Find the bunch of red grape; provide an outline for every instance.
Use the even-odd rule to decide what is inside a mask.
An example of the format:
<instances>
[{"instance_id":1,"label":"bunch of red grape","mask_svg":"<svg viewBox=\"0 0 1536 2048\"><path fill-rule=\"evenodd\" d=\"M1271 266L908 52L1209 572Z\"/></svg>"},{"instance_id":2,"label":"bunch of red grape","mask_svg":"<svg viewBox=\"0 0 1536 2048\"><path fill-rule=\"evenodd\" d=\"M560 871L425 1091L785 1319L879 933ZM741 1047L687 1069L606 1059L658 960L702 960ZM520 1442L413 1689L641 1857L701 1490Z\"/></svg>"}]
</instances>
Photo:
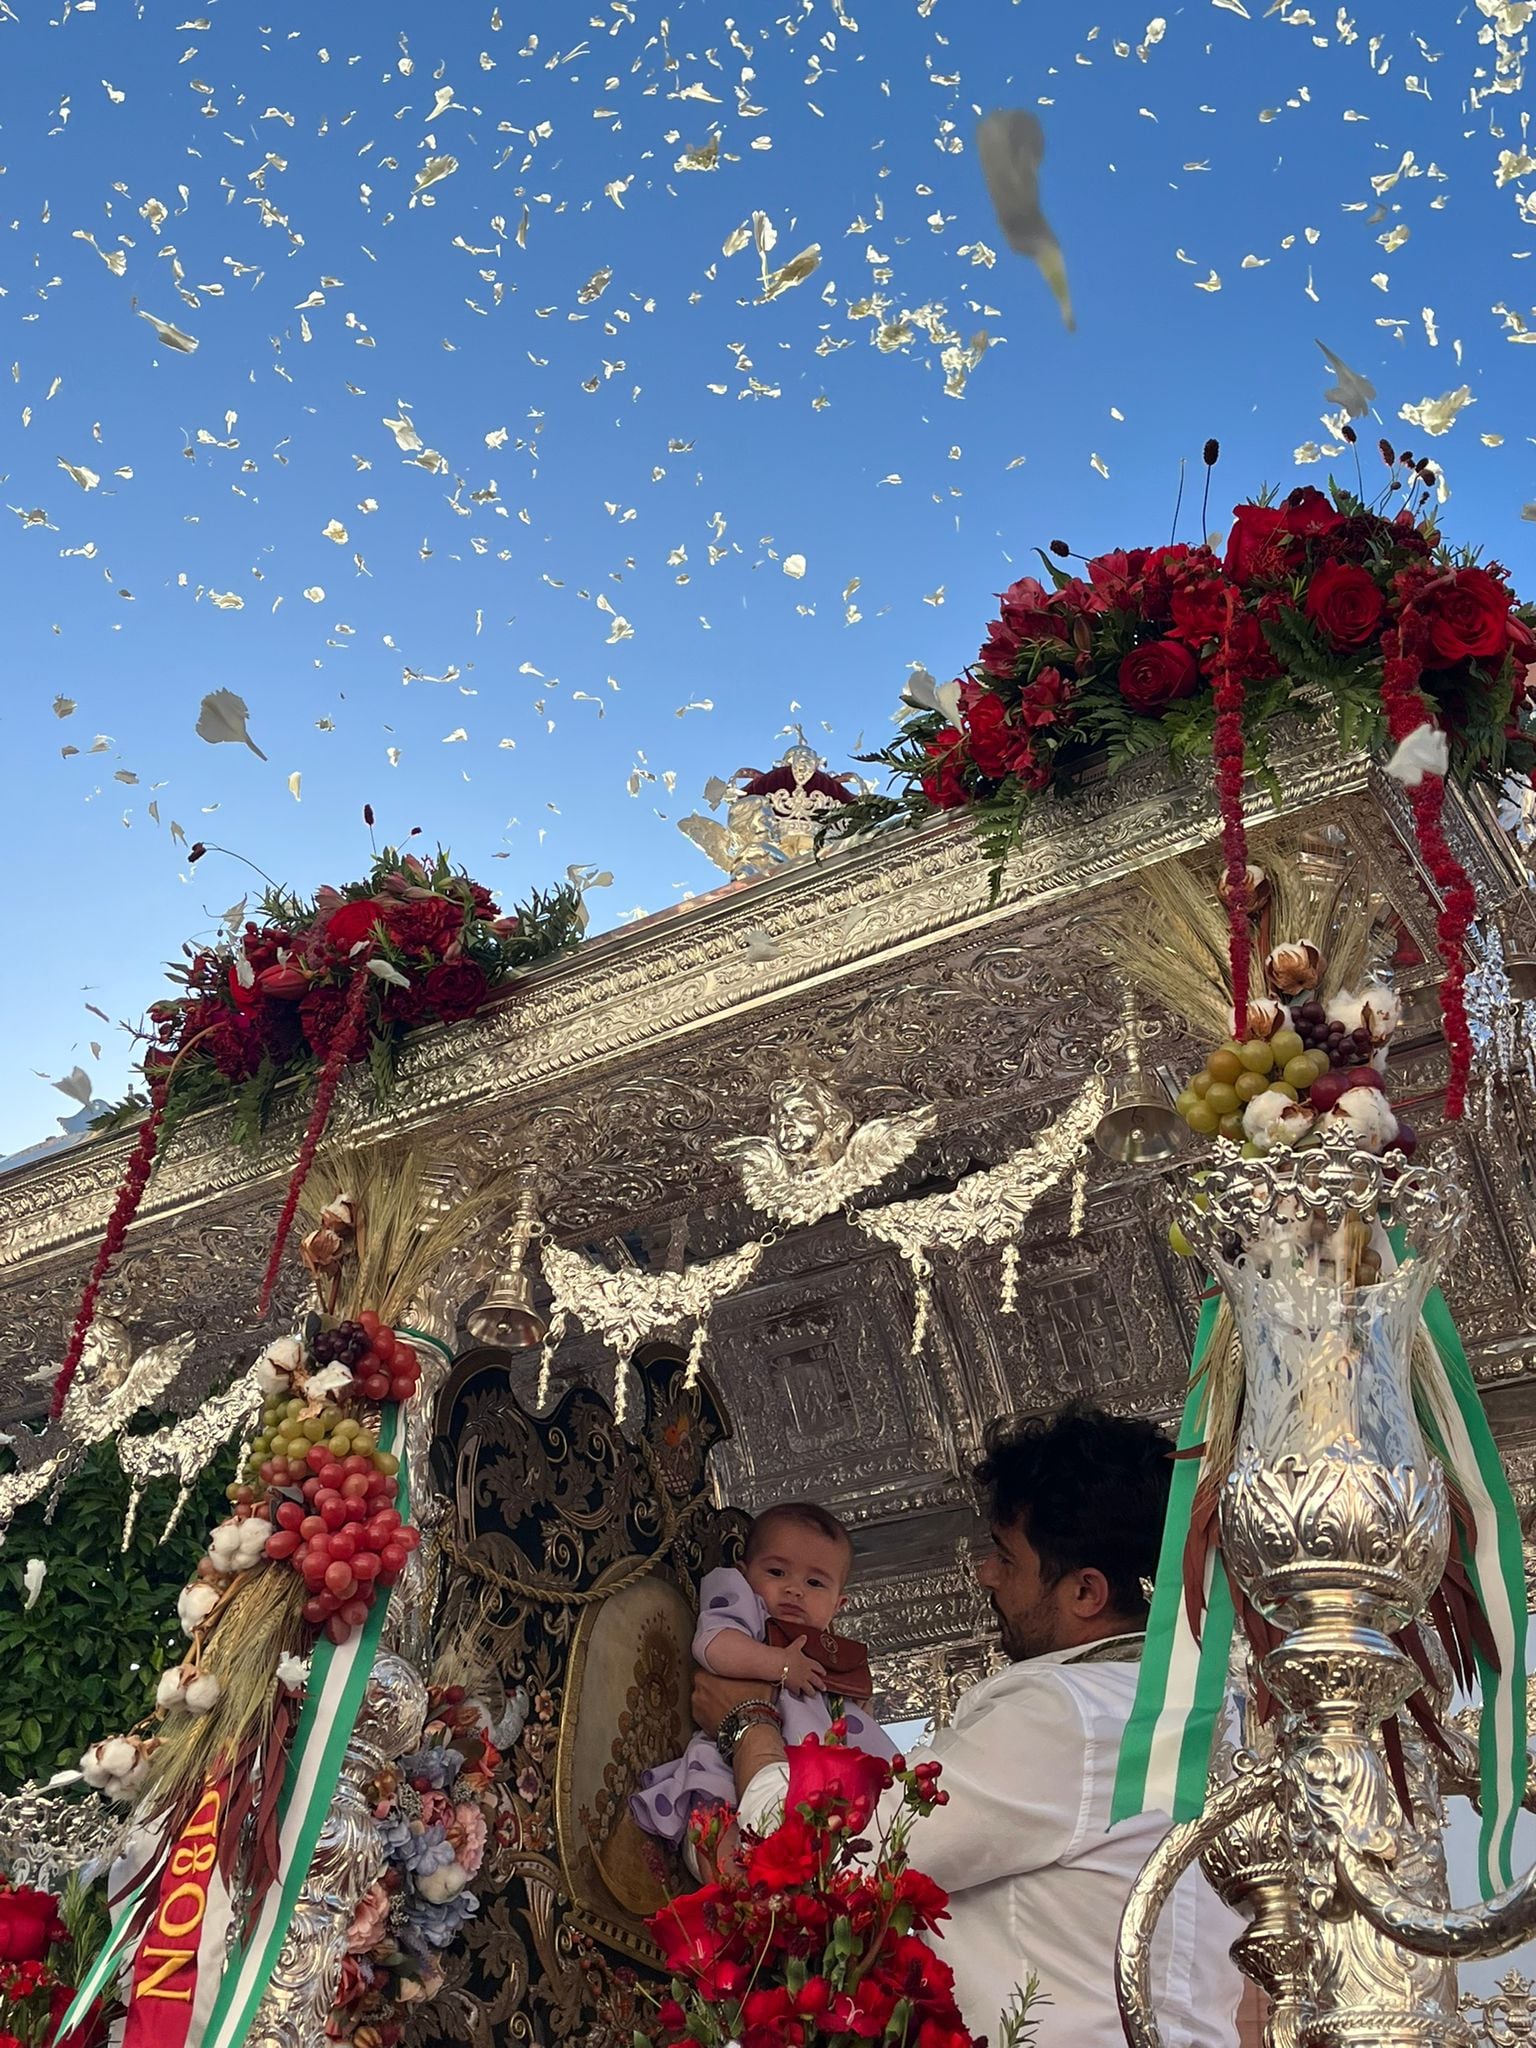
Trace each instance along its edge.
<instances>
[{"instance_id":1,"label":"bunch of red grape","mask_svg":"<svg viewBox=\"0 0 1536 2048\"><path fill-rule=\"evenodd\" d=\"M340 1644L366 1620L378 1587L395 1585L420 1539L418 1530L403 1523L395 1504L397 1460L376 1450L365 1431L353 1436L354 1448L338 1458L329 1444L314 1444L309 1453L310 1474L302 1483L303 1502L284 1500L275 1511L277 1527L264 1548L269 1559L291 1561L303 1578L309 1594L304 1607L305 1620L325 1628L332 1641Z\"/></svg>"},{"instance_id":2,"label":"bunch of red grape","mask_svg":"<svg viewBox=\"0 0 1536 2048\"><path fill-rule=\"evenodd\" d=\"M354 1373L350 1386L342 1390L343 1397L376 1402L409 1400L417 1390L421 1368L414 1349L371 1310L363 1310L357 1319L344 1321L314 1337L312 1348L316 1365L322 1367L341 1362Z\"/></svg>"},{"instance_id":3,"label":"bunch of red grape","mask_svg":"<svg viewBox=\"0 0 1536 2048\"><path fill-rule=\"evenodd\" d=\"M1369 1064L1375 1046L1371 1032L1362 1026L1351 1030L1342 1020L1330 1020L1323 1005L1313 999L1294 1009L1291 1018L1292 1027L1301 1038L1305 1049L1323 1051L1328 1054L1331 1067L1357 1068Z\"/></svg>"}]
</instances>

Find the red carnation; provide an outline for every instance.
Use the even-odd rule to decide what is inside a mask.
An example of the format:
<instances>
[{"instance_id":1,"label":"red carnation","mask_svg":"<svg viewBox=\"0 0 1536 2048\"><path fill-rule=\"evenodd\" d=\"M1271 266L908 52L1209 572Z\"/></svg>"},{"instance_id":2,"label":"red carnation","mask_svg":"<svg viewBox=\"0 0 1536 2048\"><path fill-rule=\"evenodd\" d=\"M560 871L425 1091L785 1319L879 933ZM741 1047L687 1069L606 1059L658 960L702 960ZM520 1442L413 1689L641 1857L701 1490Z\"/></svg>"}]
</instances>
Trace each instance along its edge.
<instances>
[{"instance_id":1,"label":"red carnation","mask_svg":"<svg viewBox=\"0 0 1536 2048\"><path fill-rule=\"evenodd\" d=\"M934 765L919 778L926 799L938 809L962 808L968 800L961 769L961 747L963 735L954 727L948 727L924 741L924 749Z\"/></svg>"},{"instance_id":2,"label":"red carnation","mask_svg":"<svg viewBox=\"0 0 1536 2048\"><path fill-rule=\"evenodd\" d=\"M779 1828L752 1846L747 1856L747 1872L750 1882L763 1885L774 1891L787 1890L809 1883L819 1869L816 1839L803 1819L792 1813Z\"/></svg>"},{"instance_id":3,"label":"red carnation","mask_svg":"<svg viewBox=\"0 0 1536 2048\"><path fill-rule=\"evenodd\" d=\"M1510 636L1511 593L1484 569L1464 568L1456 572L1452 583L1426 592L1421 608L1433 654L1443 666L1454 666L1467 659L1496 660L1504 655Z\"/></svg>"},{"instance_id":4,"label":"red carnation","mask_svg":"<svg viewBox=\"0 0 1536 2048\"><path fill-rule=\"evenodd\" d=\"M443 956L461 935L465 913L462 905L445 897L435 895L391 906L383 921L392 941L405 953Z\"/></svg>"},{"instance_id":5,"label":"red carnation","mask_svg":"<svg viewBox=\"0 0 1536 2048\"><path fill-rule=\"evenodd\" d=\"M421 985L421 1006L423 1014L431 1015L446 1021L457 1021L476 1014L485 1004L490 989L484 971L472 962L462 960L437 965L428 972Z\"/></svg>"},{"instance_id":6,"label":"red carnation","mask_svg":"<svg viewBox=\"0 0 1536 2048\"><path fill-rule=\"evenodd\" d=\"M1122 697L1132 710L1144 713L1156 713L1175 700L1192 695L1199 683L1199 670L1193 653L1181 640L1171 639L1146 642L1130 651L1119 664L1118 683Z\"/></svg>"},{"instance_id":7,"label":"red carnation","mask_svg":"<svg viewBox=\"0 0 1536 2048\"><path fill-rule=\"evenodd\" d=\"M1218 574L1181 575L1174 585L1170 600L1170 613L1175 633L1192 645L1201 647L1223 631L1227 614L1227 582Z\"/></svg>"}]
</instances>

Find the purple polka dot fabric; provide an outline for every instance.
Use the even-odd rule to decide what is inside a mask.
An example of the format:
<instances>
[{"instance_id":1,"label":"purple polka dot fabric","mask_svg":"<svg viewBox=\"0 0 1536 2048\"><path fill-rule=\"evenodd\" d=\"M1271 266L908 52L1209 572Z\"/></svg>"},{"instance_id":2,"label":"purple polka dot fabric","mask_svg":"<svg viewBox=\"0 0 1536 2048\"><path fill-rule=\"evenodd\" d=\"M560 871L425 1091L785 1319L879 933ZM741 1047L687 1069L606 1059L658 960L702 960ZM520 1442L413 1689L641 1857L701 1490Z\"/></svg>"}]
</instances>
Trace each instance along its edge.
<instances>
[{"instance_id":1,"label":"purple polka dot fabric","mask_svg":"<svg viewBox=\"0 0 1536 2048\"><path fill-rule=\"evenodd\" d=\"M643 1830L677 1848L684 1842L692 1812L699 1806L734 1806L735 1790L732 1774L721 1761L712 1739L695 1733L682 1757L644 1772L630 1806ZM738 1630L761 1642L766 1638L767 1608L739 1570L725 1568L707 1573L700 1590L700 1619L693 1644L695 1662L711 1670L710 1645L724 1629ZM780 1700L786 1744L792 1745L812 1734L824 1739L832 1717L821 1695L803 1700L785 1692ZM868 1753L888 1757L895 1751L884 1731L862 1710L850 1707L844 1711L850 1743Z\"/></svg>"}]
</instances>

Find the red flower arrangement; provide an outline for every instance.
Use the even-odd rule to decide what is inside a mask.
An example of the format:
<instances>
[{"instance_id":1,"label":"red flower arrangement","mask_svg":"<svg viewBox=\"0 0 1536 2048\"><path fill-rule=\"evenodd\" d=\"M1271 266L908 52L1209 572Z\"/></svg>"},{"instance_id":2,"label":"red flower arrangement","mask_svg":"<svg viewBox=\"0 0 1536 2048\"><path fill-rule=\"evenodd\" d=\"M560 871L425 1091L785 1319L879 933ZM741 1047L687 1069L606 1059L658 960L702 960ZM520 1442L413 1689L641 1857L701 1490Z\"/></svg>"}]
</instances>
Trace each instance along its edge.
<instances>
[{"instance_id":1,"label":"red flower arrangement","mask_svg":"<svg viewBox=\"0 0 1536 2048\"><path fill-rule=\"evenodd\" d=\"M894 2048L978 2048L955 2003L952 1970L922 1937L935 1932L947 1914L948 1895L907 1861L910 1824L945 1801L934 1762L909 1769L847 1747L838 1723L829 1742L791 1746L786 1818L776 1832L746 1845L740 1858L713 1884L673 1900L648 1923L674 1981L651 2026L635 2036L642 2048L843 2048L884 2041ZM904 1787L901 1816L875 1848L859 1839L883 1791L898 1782ZM1027 1994L1003 2024L1009 2046L1027 2038Z\"/></svg>"},{"instance_id":2,"label":"red flower arrangement","mask_svg":"<svg viewBox=\"0 0 1536 2048\"><path fill-rule=\"evenodd\" d=\"M59 1972L75 1960L73 1936L61 1912L59 1896L32 1887L14 1886L0 1877L0 2048L99 2048L106 2038L106 2018L99 2001L65 2041L59 2025L75 1998L75 1989Z\"/></svg>"},{"instance_id":3,"label":"red flower arrangement","mask_svg":"<svg viewBox=\"0 0 1536 2048\"><path fill-rule=\"evenodd\" d=\"M386 847L363 882L320 890L312 903L270 887L257 914L212 946L185 948L186 962L169 970L184 992L151 1005L149 1043L140 1063L149 1096L133 1095L98 1122L103 1131L138 1121L138 1137L82 1299L50 1405L54 1420L61 1414L89 1332L99 1288L137 1213L163 1138L181 1118L204 1107L228 1105L235 1142L255 1148L279 1083L314 1077L316 1096L262 1288L259 1310L264 1316L303 1183L347 1065L367 1061L378 1091L387 1093L406 1032L421 1024L463 1020L492 1002L515 972L579 940L585 919L580 890L570 886L532 898L504 917L489 890L453 866L441 849L431 861Z\"/></svg>"},{"instance_id":4,"label":"red flower arrangement","mask_svg":"<svg viewBox=\"0 0 1536 2048\"><path fill-rule=\"evenodd\" d=\"M1238 1035L1242 1034L1248 952L1241 794L1245 765L1264 765L1267 729L1278 716L1335 722L1343 744L1394 749L1388 768L1408 789L1423 860L1438 894L1443 1008L1450 1061L1447 1114L1460 1115L1471 1049L1462 995L1465 939L1476 908L1471 886L1447 844L1440 820L1446 775L1494 787L1536 765L1536 729L1525 681L1536 652L1531 610L1519 606L1499 565L1480 566L1445 545L1429 514L1429 469L1383 444L1394 516L1344 492L1299 488L1281 502L1238 505L1225 553L1182 545L1101 554L1076 577L1042 554L1054 589L1029 576L1009 587L976 662L960 681L958 721L928 710L907 719L901 740L869 758L893 771L895 794L855 800L835 822L845 832L961 807L975 812L988 851L999 868L1016 843L1024 810L1040 791L1070 792L1092 759L1114 772L1146 753L1165 750L1177 764L1213 759L1222 818Z\"/></svg>"}]
</instances>

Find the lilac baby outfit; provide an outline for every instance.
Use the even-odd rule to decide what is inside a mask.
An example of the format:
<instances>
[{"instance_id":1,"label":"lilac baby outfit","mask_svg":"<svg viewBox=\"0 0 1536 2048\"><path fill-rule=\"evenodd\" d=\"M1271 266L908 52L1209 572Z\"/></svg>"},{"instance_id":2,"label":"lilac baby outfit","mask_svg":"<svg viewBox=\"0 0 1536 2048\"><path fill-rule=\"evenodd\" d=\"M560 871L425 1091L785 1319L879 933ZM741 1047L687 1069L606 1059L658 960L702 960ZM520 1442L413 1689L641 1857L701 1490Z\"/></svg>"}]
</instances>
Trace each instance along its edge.
<instances>
[{"instance_id":1,"label":"lilac baby outfit","mask_svg":"<svg viewBox=\"0 0 1536 2048\"><path fill-rule=\"evenodd\" d=\"M645 1771L630 1804L638 1824L647 1832L676 1846L683 1844L691 1811L700 1806L735 1806L734 1780L710 1737L697 1732L681 1758ZM724 1568L708 1572L701 1585L699 1621L691 1650L696 1663L711 1670L709 1647L722 1630L738 1630L761 1642L766 1639L768 1610L740 1570ZM785 1690L779 1698L786 1747L815 1734L824 1740L832 1718L824 1695L813 1694L804 1700ZM862 1707L849 1705L844 1710L849 1745L883 1758L895 1754L891 1741Z\"/></svg>"}]
</instances>

